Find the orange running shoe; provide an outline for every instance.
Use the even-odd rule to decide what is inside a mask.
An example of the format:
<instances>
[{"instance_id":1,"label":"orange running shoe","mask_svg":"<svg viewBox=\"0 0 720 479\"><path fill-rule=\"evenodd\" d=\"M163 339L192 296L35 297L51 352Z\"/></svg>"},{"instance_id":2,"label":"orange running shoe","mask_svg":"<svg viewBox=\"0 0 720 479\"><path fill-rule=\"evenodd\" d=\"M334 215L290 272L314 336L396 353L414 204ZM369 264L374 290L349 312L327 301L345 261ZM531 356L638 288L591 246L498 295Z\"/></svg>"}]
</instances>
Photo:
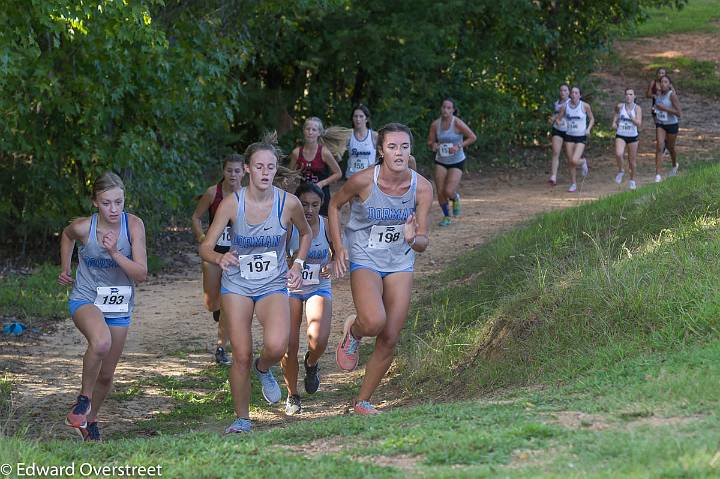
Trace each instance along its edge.
<instances>
[{"instance_id":1,"label":"orange running shoe","mask_svg":"<svg viewBox=\"0 0 720 479\"><path fill-rule=\"evenodd\" d=\"M336 362L340 369L347 371L352 371L357 367L359 360L359 354L358 350L360 343L360 339L355 338L350 331L355 319L354 315L346 320L343 330L343 338L338 345L336 351Z\"/></svg>"},{"instance_id":2,"label":"orange running shoe","mask_svg":"<svg viewBox=\"0 0 720 479\"><path fill-rule=\"evenodd\" d=\"M356 414L365 415L372 415L381 414L382 412L376 409L369 401L364 400L362 401L356 401L353 407Z\"/></svg>"}]
</instances>

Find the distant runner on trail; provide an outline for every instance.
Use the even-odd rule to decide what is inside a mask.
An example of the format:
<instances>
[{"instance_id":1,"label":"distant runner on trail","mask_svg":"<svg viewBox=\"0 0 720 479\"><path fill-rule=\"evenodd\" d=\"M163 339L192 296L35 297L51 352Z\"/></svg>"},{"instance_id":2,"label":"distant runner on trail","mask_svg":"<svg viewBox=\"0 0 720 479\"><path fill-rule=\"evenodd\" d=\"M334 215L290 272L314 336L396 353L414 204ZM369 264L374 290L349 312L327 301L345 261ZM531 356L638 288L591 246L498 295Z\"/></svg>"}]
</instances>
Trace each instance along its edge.
<instances>
[{"instance_id":1,"label":"distant runner on trail","mask_svg":"<svg viewBox=\"0 0 720 479\"><path fill-rule=\"evenodd\" d=\"M281 390L269 368L281 360L287 350L290 324L290 314L288 302L288 286L294 290L301 285L304 262L310 246L311 232L299 200L293 195L273 186L273 180L279 172L278 166L280 154L273 143L267 140L249 145L244 154L245 170L249 177L249 185L224 198L217 209L212 223L199 249L200 255L205 261L218 265L223 271L221 283L221 300L226 329L233 349L233 359L229 374L230 385L236 416L235 421L226 429L226 433L251 432L252 425L249 415L250 389L250 370L254 372L262 384L262 394L269 404L277 403L281 398ZM287 228L291 224L298 230L299 242L297 258L290 269L285 261L286 255ZM263 329L263 347L259 357L253 361L251 324L254 313ZM228 222L232 222L232 238L230 250L223 254L213 251Z\"/></svg>"},{"instance_id":2,"label":"distant runner on trail","mask_svg":"<svg viewBox=\"0 0 720 479\"><path fill-rule=\"evenodd\" d=\"M92 200L98 211L89 217L77 218L63 230L61 238L61 271L58 277L58 284L73 286L68 302L70 314L75 325L88 341L88 346L83 358L82 380L80 394L64 422L78 431L86 441L101 441L97 419L98 413L112 386L115 369L124 347L135 303L135 284L147 280L147 260L144 225L140 218L124 211L125 200L124 185L120 177L113 172L105 172L94 182ZM78 243L78 266L75 279L70 275L74 245Z\"/></svg>"},{"instance_id":3,"label":"distant runner on trail","mask_svg":"<svg viewBox=\"0 0 720 479\"><path fill-rule=\"evenodd\" d=\"M454 217L459 217L461 213L460 198L458 190L464 167L466 157L463 149L477 141L477 135L457 116L458 112L454 99L447 98L442 101L441 108L441 117L431 123L427 143L430 149L435 153L435 179L438 201L443 213L443 218L439 226L449 226L451 222L448 202L452 201L452 212Z\"/></svg>"},{"instance_id":4,"label":"distant runner on trail","mask_svg":"<svg viewBox=\"0 0 720 479\"><path fill-rule=\"evenodd\" d=\"M662 154L665 148L669 151L672 163L672 168L668 176L673 176L677 175L678 169L676 146L677 135L679 131L679 120L682 115L682 109L677 94L673 91L671 79L666 75L660 79L660 87L655 96L655 102L654 109L656 125L656 150L655 155L656 171L655 182L662 182Z\"/></svg>"},{"instance_id":5,"label":"distant runner on trail","mask_svg":"<svg viewBox=\"0 0 720 479\"><path fill-rule=\"evenodd\" d=\"M354 174L370 167L376 164L376 153L377 133L371 129L370 112L368 108L362 104L358 104L353 108L351 122L352 120L352 133L349 138L347 144L348 160L345 177L349 179Z\"/></svg>"},{"instance_id":6,"label":"distant runner on trail","mask_svg":"<svg viewBox=\"0 0 720 479\"><path fill-rule=\"evenodd\" d=\"M552 125L551 130L551 146L552 150L551 165L551 174L548 182L554 187L557 183L557 175L559 167L559 160L563 145L567 128L567 120L559 114L562 108L569 100L569 86L566 84L561 84L559 88L559 95L553 106L553 114L550 120Z\"/></svg>"},{"instance_id":7,"label":"distant runner on trail","mask_svg":"<svg viewBox=\"0 0 720 479\"><path fill-rule=\"evenodd\" d=\"M565 150L568 161L571 177L571 183L568 192L577 192L577 177L576 168L581 166L581 172L583 177L587 176L589 171L587 160L583 155L588 137L594 124L594 117L591 108L589 104L581 100L581 92L579 87L575 86L570 90L570 98L568 102L562 106L559 115L565 118L567 125L567 129L564 140L565 144Z\"/></svg>"},{"instance_id":8,"label":"distant runner on trail","mask_svg":"<svg viewBox=\"0 0 720 479\"><path fill-rule=\"evenodd\" d=\"M637 187L635 179L637 158L639 131L642 124L642 110L640 106L635 103L635 94L633 88L625 88L625 102L616 105L612 123L612 127L616 132L614 143L615 143L615 152L618 171L615 178L615 183L619 185L622 183L625 172L623 167L625 150L628 149L628 163L630 171L630 179L628 183L628 188L634 191Z\"/></svg>"},{"instance_id":9,"label":"distant runner on trail","mask_svg":"<svg viewBox=\"0 0 720 479\"><path fill-rule=\"evenodd\" d=\"M342 339L336 349L336 361L341 369L350 371L356 368L359 360L358 348L363 337L376 337L374 350L366 366L365 375L353 408L355 412L363 415L380 413L369 400L392 363L395 347L408 313L413 277L415 253L425 251L429 243L428 234L429 211L433 198L431 183L408 166L412 143L412 134L407 126L392 122L378 132L379 164L352 176L331 200L329 215L331 241L336 250L335 271L339 278L347 271L349 261L351 289L357 317L349 318L344 326ZM340 227L340 208L354 197L358 197L351 205L350 218L346 228L346 245L342 243Z\"/></svg>"},{"instance_id":10,"label":"distant runner on trail","mask_svg":"<svg viewBox=\"0 0 720 479\"><path fill-rule=\"evenodd\" d=\"M224 159L223 166L223 179L218 183L209 187L201 197L192 216L192 230L199 245L204 240L205 234L202 228L202 217L209 212L209 225L213 221L216 210L224 197L240 190L244 171L244 161L242 156L238 154L231 154ZM220 285L222 270L215 264L203 260L202 264L204 299L206 309L212 312L213 319L217 322L217 343L214 355L216 363L227 365L232 363L225 350L227 342L224 323L221 313L220 294ZM223 254L229 251L232 237L230 223L225 228L213 251Z\"/></svg>"}]
</instances>

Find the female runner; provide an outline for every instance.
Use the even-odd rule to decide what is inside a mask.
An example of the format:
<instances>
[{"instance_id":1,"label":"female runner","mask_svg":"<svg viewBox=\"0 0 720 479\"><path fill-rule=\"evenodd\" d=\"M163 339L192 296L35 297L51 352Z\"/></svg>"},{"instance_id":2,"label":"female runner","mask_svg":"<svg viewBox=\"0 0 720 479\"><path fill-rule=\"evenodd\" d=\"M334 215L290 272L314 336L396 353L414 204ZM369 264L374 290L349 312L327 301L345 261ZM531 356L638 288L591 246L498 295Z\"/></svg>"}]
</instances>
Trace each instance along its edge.
<instances>
[{"instance_id":1,"label":"female runner","mask_svg":"<svg viewBox=\"0 0 720 479\"><path fill-rule=\"evenodd\" d=\"M623 161L626 148L628 151L628 163L630 171L630 179L628 183L629 190L635 190L637 186L635 179L639 132L642 122L642 110L640 106L635 103L635 94L633 88L625 88L625 102L616 105L611 127L616 130L615 143L615 152L618 169L615 179L616 184L621 184L624 176Z\"/></svg>"},{"instance_id":2,"label":"female runner","mask_svg":"<svg viewBox=\"0 0 720 479\"><path fill-rule=\"evenodd\" d=\"M571 88L569 101L561 107L560 115L565 117L567 124L567 129L565 137L565 150L571 175L571 184L568 191L573 192L577 191L577 180L576 167L581 167L582 176L587 176L589 171L587 161L583 156L588 137L594 124L594 117L591 108L589 104L581 100L581 92L579 87L576 86Z\"/></svg>"},{"instance_id":3,"label":"female runner","mask_svg":"<svg viewBox=\"0 0 720 479\"><path fill-rule=\"evenodd\" d=\"M677 135L679 131L679 120L682 115L682 109L677 95L672 88L672 83L669 77L666 75L661 78L659 90L655 97L655 104L654 108L656 125L656 150L655 155L656 171L655 182L662 181L661 170L662 172L662 154L665 147L670 152L672 167L669 177L677 175L678 167L676 148Z\"/></svg>"},{"instance_id":4,"label":"female runner","mask_svg":"<svg viewBox=\"0 0 720 479\"><path fill-rule=\"evenodd\" d=\"M559 95L558 99L554 104L554 112L551 118L551 145L552 149L551 168L551 175L548 181L554 187L557 183L557 174L559 166L559 159L562 149L565 136L567 129L567 123L564 116L559 115L562 107L568 102L569 96L569 86L566 84L561 84L559 88Z\"/></svg>"}]
</instances>

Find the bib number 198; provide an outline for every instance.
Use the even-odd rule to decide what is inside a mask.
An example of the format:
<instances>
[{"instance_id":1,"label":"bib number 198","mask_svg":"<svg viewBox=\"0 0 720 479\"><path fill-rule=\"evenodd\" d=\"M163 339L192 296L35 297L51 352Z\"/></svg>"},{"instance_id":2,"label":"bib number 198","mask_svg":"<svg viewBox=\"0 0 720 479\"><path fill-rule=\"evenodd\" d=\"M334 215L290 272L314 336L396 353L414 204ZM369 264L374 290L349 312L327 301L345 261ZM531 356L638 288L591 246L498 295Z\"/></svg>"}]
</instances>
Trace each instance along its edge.
<instances>
[{"instance_id":1,"label":"bib number 198","mask_svg":"<svg viewBox=\"0 0 720 479\"><path fill-rule=\"evenodd\" d=\"M371 229L368 247L374 249L388 249L393 247L397 244L404 240L403 231L403 225L380 226L376 225L371 228Z\"/></svg>"}]
</instances>

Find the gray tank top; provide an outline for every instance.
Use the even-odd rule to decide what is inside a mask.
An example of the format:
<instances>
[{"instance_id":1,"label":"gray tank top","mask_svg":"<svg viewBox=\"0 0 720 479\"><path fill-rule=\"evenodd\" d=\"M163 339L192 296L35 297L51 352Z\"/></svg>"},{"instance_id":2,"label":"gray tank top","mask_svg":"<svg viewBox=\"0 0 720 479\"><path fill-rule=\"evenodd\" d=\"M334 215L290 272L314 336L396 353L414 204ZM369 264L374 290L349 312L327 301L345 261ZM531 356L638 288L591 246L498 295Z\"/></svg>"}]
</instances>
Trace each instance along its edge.
<instances>
[{"instance_id":1,"label":"gray tank top","mask_svg":"<svg viewBox=\"0 0 720 479\"><path fill-rule=\"evenodd\" d=\"M306 260L306 267L303 273L303 284L298 290L291 290L292 293L307 294L323 289L331 290L331 280L328 278L322 278L319 276L320 270L330 262L330 244L327 238L326 227L326 222L323 216L319 216L319 228L318 235L312 239L311 244ZM297 228L293 228L289 244L289 248L291 254L299 248L299 234Z\"/></svg>"},{"instance_id":2,"label":"gray tank top","mask_svg":"<svg viewBox=\"0 0 720 479\"><path fill-rule=\"evenodd\" d=\"M464 135L455 129L455 117L453 117L447 130L442 130L442 120L438 118L436 128L436 134L437 142L441 145L436 153L435 161L442 164L450 165L462 162L465 158L464 150L461 148L453 154L450 154L447 150L450 146L462 144L464 140Z\"/></svg>"},{"instance_id":3,"label":"gray tank top","mask_svg":"<svg viewBox=\"0 0 720 479\"><path fill-rule=\"evenodd\" d=\"M663 124L667 125L676 124L680 121L677 116L668 112L657 109L655 110L656 116L655 116L657 124ZM660 93L656 94L655 99L655 103L663 106L667 108L672 108L672 103L670 98L673 93L673 89L664 95Z\"/></svg>"},{"instance_id":4,"label":"gray tank top","mask_svg":"<svg viewBox=\"0 0 720 479\"><path fill-rule=\"evenodd\" d=\"M81 300L95 303L98 295L97 287L108 287L129 286L132 290L127 312L103 312L104 316L109 318L130 316L134 308L134 283L112 258L108 252L97 240L97 214L92 214L89 232L86 244L79 245L78 250L79 264L76 273L76 278L69 299L73 301ZM132 250L129 233L127 212L121 215L121 226L117 244L118 251L125 256L132 259Z\"/></svg>"},{"instance_id":5,"label":"gray tank top","mask_svg":"<svg viewBox=\"0 0 720 479\"><path fill-rule=\"evenodd\" d=\"M285 259L287 232L281 221L287 193L273 186L274 198L273 205L267 217L262 223L254 225L247 224L245 214L245 205L246 187L235 193L238 204L238 211L232 227L232 243L229 250L240 257L240 265L223 271L221 283L222 287L234 293L244 296L258 296L275 291L287 289L287 263Z\"/></svg>"},{"instance_id":6,"label":"gray tank top","mask_svg":"<svg viewBox=\"0 0 720 479\"><path fill-rule=\"evenodd\" d=\"M350 218L345 230L346 234L346 242L349 248L350 262L382 272L394 272L413 269L415 254L404 239L403 226L409 215L415 213L417 175L411 169L412 177L410 187L402 196L390 196L380 190L377 183L381 165L375 165L374 170L374 179L371 193L365 201L353 201L351 209Z\"/></svg>"}]
</instances>

